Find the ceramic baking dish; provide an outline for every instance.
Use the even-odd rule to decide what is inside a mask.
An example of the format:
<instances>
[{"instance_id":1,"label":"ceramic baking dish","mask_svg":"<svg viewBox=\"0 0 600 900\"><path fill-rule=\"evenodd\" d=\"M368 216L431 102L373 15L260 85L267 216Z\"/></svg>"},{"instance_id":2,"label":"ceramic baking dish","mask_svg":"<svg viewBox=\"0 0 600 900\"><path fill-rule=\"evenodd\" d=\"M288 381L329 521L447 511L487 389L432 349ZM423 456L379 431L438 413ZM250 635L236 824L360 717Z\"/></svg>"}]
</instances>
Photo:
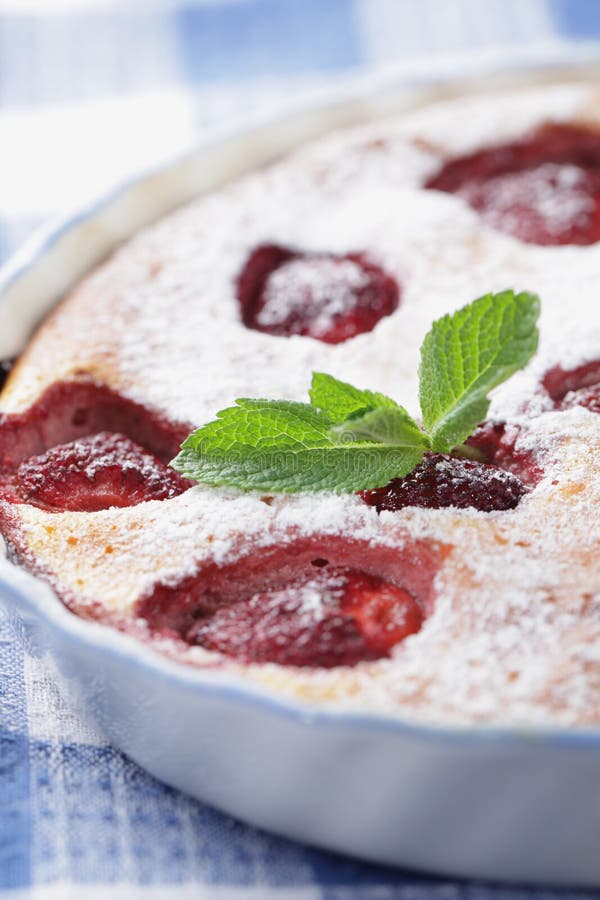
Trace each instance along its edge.
<instances>
[{"instance_id":1,"label":"ceramic baking dish","mask_svg":"<svg viewBox=\"0 0 600 900\"><path fill-rule=\"evenodd\" d=\"M250 823L288 837L372 861L448 875L554 884L600 885L600 730L427 727L395 718L330 711L285 701L224 674L205 672L171 662L130 637L71 615L45 584L1 558L0 593L15 627L30 651L51 657L65 689L115 744L156 777ZM389 83L343 92L316 105L222 136L159 171L134 179L94 205L38 235L5 269L0 282L0 358L17 355L38 320L72 284L127 237L180 204L290 150L299 143L341 126L354 124L428 100L439 91L428 89L410 93ZM444 95L465 89L464 85L445 88Z\"/></svg>"}]
</instances>

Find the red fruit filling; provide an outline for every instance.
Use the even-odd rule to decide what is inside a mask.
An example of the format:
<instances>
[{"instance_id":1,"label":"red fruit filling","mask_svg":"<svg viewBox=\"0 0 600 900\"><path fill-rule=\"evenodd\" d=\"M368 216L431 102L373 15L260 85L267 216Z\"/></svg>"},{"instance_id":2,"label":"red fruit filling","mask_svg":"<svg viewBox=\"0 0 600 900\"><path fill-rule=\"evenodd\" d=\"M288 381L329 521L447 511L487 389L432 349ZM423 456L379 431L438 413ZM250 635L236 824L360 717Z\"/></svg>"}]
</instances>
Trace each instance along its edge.
<instances>
[{"instance_id":1,"label":"red fruit filling","mask_svg":"<svg viewBox=\"0 0 600 900\"><path fill-rule=\"evenodd\" d=\"M286 665L330 668L388 656L393 646L419 629L430 606L433 580L447 549L422 543L402 551L329 539L322 541L315 539L260 551L226 567L209 566L198 575L175 587L159 586L140 605L139 614L148 621L152 629L243 661Z\"/></svg>"},{"instance_id":2,"label":"red fruit filling","mask_svg":"<svg viewBox=\"0 0 600 900\"><path fill-rule=\"evenodd\" d=\"M481 461L497 467L515 476L529 488L533 487L542 479L543 471L531 452L515 448L519 433L519 429L502 422L486 422L479 425L471 437L466 441L466 445L477 451L482 457Z\"/></svg>"},{"instance_id":3,"label":"red fruit filling","mask_svg":"<svg viewBox=\"0 0 600 900\"><path fill-rule=\"evenodd\" d=\"M510 234L526 242L541 245L577 244L586 245L600 241L600 134L583 127L557 124L544 127L526 140L494 147L449 161L425 184L427 188L454 193L463 198L492 227Z\"/></svg>"},{"instance_id":4,"label":"red fruit filling","mask_svg":"<svg viewBox=\"0 0 600 900\"><path fill-rule=\"evenodd\" d=\"M567 409L582 406L594 413L600 413L600 383L588 388L583 388L576 391L569 392L562 401L560 408Z\"/></svg>"},{"instance_id":5,"label":"red fruit filling","mask_svg":"<svg viewBox=\"0 0 600 900\"><path fill-rule=\"evenodd\" d=\"M94 511L115 507L132 506L147 500L165 500L180 494L191 484L141 447L122 435L102 432L96 435L57 446L38 456L32 457L19 466L15 480L16 498L49 511Z\"/></svg>"},{"instance_id":6,"label":"red fruit filling","mask_svg":"<svg viewBox=\"0 0 600 900\"><path fill-rule=\"evenodd\" d=\"M247 662L273 662L283 665L331 667L338 665L349 665L387 655L391 648L402 639L420 629L423 619L423 613L414 598L404 590L377 577L349 569L316 570L313 578L303 578L279 588L259 591L233 605L223 606L204 619L200 618L185 636L188 641Z\"/></svg>"},{"instance_id":7,"label":"red fruit filling","mask_svg":"<svg viewBox=\"0 0 600 900\"><path fill-rule=\"evenodd\" d=\"M553 400L555 409L568 409L578 406L582 406L595 413L600 413L600 359L571 370L565 370L558 366L546 373L542 382L543 386Z\"/></svg>"},{"instance_id":8,"label":"red fruit filling","mask_svg":"<svg viewBox=\"0 0 600 900\"><path fill-rule=\"evenodd\" d=\"M306 253L274 245L262 245L253 251L238 277L237 292L243 322L249 328L280 336L300 335L309 336L334 345L362 333L371 331L380 319L394 312L400 301L400 290L396 281L381 268L361 253L342 255L323 253Z\"/></svg>"},{"instance_id":9,"label":"red fruit filling","mask_svg":"<svg viewBox=\"0 0 600 900\"><path fill-rule=\"evenodd\" d=\"M183 440L192 429L190 425L173 423L135 403L122 397L108 388L88 380L56 383L48 388L38 401L25 412L17 414L0 414L0 477L10 476L24 459L44 453L49 448L104 431L123 434L165 462L173 458Z\"/></svg>"},{"instance_id":10,"label":"red fruit filling","mask_svg":"<svg viewBox=\"0 0 600 900\"><path fill-rule=\"evenodd\" d=\"M417 506L427 508L443 508L447 507L472 508L485 512L514 509L527 491L525 485L514 475L494 465L441 454L426 454L421 464L407 476L393 480L386 486L361 493L363 500L380 511L385 510L395 511L408 506Z\"/></svg>"}]
</instances>

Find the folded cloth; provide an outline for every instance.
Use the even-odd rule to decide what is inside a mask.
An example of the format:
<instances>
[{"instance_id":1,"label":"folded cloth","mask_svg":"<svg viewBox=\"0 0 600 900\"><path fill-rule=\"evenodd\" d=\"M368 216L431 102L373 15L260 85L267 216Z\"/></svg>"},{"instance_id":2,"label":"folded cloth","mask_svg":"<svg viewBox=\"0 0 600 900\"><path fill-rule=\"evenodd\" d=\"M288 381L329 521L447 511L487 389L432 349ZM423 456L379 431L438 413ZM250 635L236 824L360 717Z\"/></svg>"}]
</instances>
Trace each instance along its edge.
<instances>
[{"instance_id":1,"label":"folded cloth","mask_svg":"<svg viewBox=\"0 0 600 900\"><path fill-rule=\"evenodd\" d=\"M113 0L4 0L0 7L0 257L4 259L36 223L67 208L131 173L190 145L198 135L236 120L249 108L264 112L298 100L309 90L393 63L398 74L414 81L470 60L563 57L572 53L568 38L595 37L600 31L600 8L586 0L332 0L181 0L152 0L124 3ZM345 898L427 900L592 897L592 893L524 890L431 880L343 859L258 832L155 781L110 745L59 696L48 662L17 637L6 616L0 614L0 895L15 898L102 898L140 900L203 898L251 900L341 900Z\"/></svg>"}]
</instances>

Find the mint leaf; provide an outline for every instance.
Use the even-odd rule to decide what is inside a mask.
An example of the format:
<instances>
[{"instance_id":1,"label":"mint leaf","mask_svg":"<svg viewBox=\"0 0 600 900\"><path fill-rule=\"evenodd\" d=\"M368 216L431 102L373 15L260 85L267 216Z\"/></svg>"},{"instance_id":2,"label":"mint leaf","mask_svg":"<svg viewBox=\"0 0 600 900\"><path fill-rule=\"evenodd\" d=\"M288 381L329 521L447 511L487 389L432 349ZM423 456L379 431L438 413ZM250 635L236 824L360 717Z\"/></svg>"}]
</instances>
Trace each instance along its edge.
<instances>
[{"instance_id":1,"label":"mint leaf","mask_svg":"<svg viewBox=\"0 0 600 900\"><path fill-rule=\"evenodd\" d=\"M382 394L364 390L360 390L325 373L313 372L311 387L309 393L312 405L326 412L337 422L341 423L351 416L361 415L372 410L382 408L400 409L394 400Z\"/></svg>"},{"instance_id":2,"label":"mint leaf","mask_svg":"<svg viewBox=\"0 0 600 900\"><path fill-rule=\"evenodd\" d=\"M528 362L537 348L539 301L535 294L507 292L487 295L434 323L421 348L420 401L426 434L404 408L383 394L358 389L325 373L313 373L309 404L286 401L239 399L235 405L218 413L216 419L189 435L171 466L187 477L210 485L278 492L355 491L377 487L411 472L418 465L427 449L445 453L463 442L488 412L488 392Z\"/></svg>"},{"instance_id":3,"label":"mint leaf","mask_svg":"<svg viewBox=\"0 0 600 900\"><path fill-rule=\"evenodd\" d=\"M412 437L410 443L401 440L385 444L366 439L355 439L347 434L336 434L335 424L328 414L307 404L284 401L252 400L237 400L235 406L219 412L216 420L200 428L186 439L179 454L171 464L182 475L207 484L277 492L354 491L376 487L411 471L423 457L423 445L417 448Z\"/></svg>"},{"instance_id":4,"label":"mint leaf","mask_svg":"<svg viewBox=\"0 0 600 900\"><path fill-rule=\"evenodd\" d=\"M431 446L429 437L420 428L404 408L400 407L374 409L361 416L350 418L340 425L334 427L333 431L339 437L345 436L349 441L366 440L389 445L400 445L414 448L423 452Z\"/></svg>"},{"instance_id":5,"label":"mint leaf","mask_svg":"<svg viewBox=\"0 0 600 900\"><path fill-rule=\"evenodd\" d=\"M538 343L537 321L540 307L539 298L530 292L515 294L511 290L496 294L488 294L455 312L436 321L425 338L421 350L420 379L420 401L424 426L431 436L433 450L445 453L465 441L486 415L489 407L488 392L524 366L536 351Z\"/></svg>"},{"instance_id":6,"label":"mint leaf","mask_svg":"<svg viewBox=\"0 0 600 900\"><path fill-rule=\"evenodd\" d=\"M344 436L346 440L364 440L393 445L401 445L414 448L429 449L430 440L406 410L384 394L358 389L327 374L314 372L310 392L311 405L319 408L340 423L333 428L338 438Z\"/></svg>"}]
</instances>

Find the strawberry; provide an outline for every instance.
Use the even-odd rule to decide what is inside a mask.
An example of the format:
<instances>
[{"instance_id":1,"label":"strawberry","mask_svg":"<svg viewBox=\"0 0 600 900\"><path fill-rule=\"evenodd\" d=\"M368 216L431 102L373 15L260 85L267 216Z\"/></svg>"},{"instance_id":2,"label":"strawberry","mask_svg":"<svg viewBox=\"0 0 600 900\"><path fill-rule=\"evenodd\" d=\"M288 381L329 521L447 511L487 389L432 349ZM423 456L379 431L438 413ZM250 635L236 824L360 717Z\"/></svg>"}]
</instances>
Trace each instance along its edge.
<instances>
[{"instance_id":1,"label":"strawberry","mask_svg":"<svg viewBox=\"0 0 600 900\"><path fill-rule=\"evenodd\" d=\"M336 255L325 253L306 253L273 245L262 245L253 251L238 278L237 291L243 322L250 328L278 336L304 335L334 344L371 330L382 317L390 315L398 306L401 292L395 280L363 254Z\"/></svg>"},{"instance_id":2,"label":"strawberry","mask_svg":"<svg viewBox=\"0 0 600 900\"><path fill-rule=\"evenodd\" d=\"M526 242L541 245L558 245L567 244L586 245L600 241L600 136L592 130L570 125L551 125L526 140L494 147L451 160L425 184L427 188L454 193L463 198L492 227L510 234Z\"/></svg>"},{"instance_id":3,"label":"strawberry","mask_svg":"<svg viewBox=\"0 0 600 900\"><path fill-rule=\"evenodd\" d=\"M521 480L511 473L494 465L430 452L414 470L403 478L393 479L387 486L360 493L367 505L375 506L378 511L387 510L394 511L410 506L429 508L455 507L460 508L474 508L481 511L507 510L515 507L527 490Z\"/></svg>"},{"instance_id":4,"label":"strawberry","mask_svg":"<svg viewBox=\"0 0 600 900\"><path fill-rule=\"evenodd\" d=\"M402 589L377 577L358 571L339 567L322 570L309 577L301 577L284 586L259 591L244 599L207 612L204 618L199 618L186 635L188 641L233 657L244 662L271 662L283 665L331 667L354 664L388 655L395 644L421 627L424 615L412 596Z\"/></svg>"},{"instance_id":5,"label":"strawberry","mask_svg":"<svg viewBox=\"0 0 600 900\"><path fill-rule=\"evenodd\" d=\"M532 453L515 446L519 436L519 427L503 422L485 421L477 427L472 435L467 439L466 444L476 450L482 457L481 461L497 467L515 476L528 487L534 487L541 479L543 472Z\"/></svg>"},{"instance_id":6,"label":"strawberry","mask_svg":"<svg viewBox=\"0 0 600 900\"><path fill-rule=\"evenodd\" d=\"M95 511L112 507L132 506L145 501L169 499L185 491L191 484L137 444L120 434L103 432L54 447L40 455L29 458L19 466L15 481L16 494L20 500L50 511Z\"/></svg>"},{"instance_id":7,"label":"strawberry","mask_svg":"<svg viewBox=\"0 0 600 900\"><path fill-rule=\"evenodd\" d=\"M600 360L596 360L567 371L558 366L547 372L542 381L543 386L554 402L555 409L568 409L578 406L582 406L595 413L600 413Z\"/></svg>"},{"instance_id":8,"label":"strawberry","mask_svg":"<svg viewBox=\"0 0 600 900\"><path fill-rule=\"evenodd\" d=\"M600 413L600 382L598 384L567 393L563 399L560 408L565 409L581 406L594 413Z\"/></svg>"}]
</instances>

